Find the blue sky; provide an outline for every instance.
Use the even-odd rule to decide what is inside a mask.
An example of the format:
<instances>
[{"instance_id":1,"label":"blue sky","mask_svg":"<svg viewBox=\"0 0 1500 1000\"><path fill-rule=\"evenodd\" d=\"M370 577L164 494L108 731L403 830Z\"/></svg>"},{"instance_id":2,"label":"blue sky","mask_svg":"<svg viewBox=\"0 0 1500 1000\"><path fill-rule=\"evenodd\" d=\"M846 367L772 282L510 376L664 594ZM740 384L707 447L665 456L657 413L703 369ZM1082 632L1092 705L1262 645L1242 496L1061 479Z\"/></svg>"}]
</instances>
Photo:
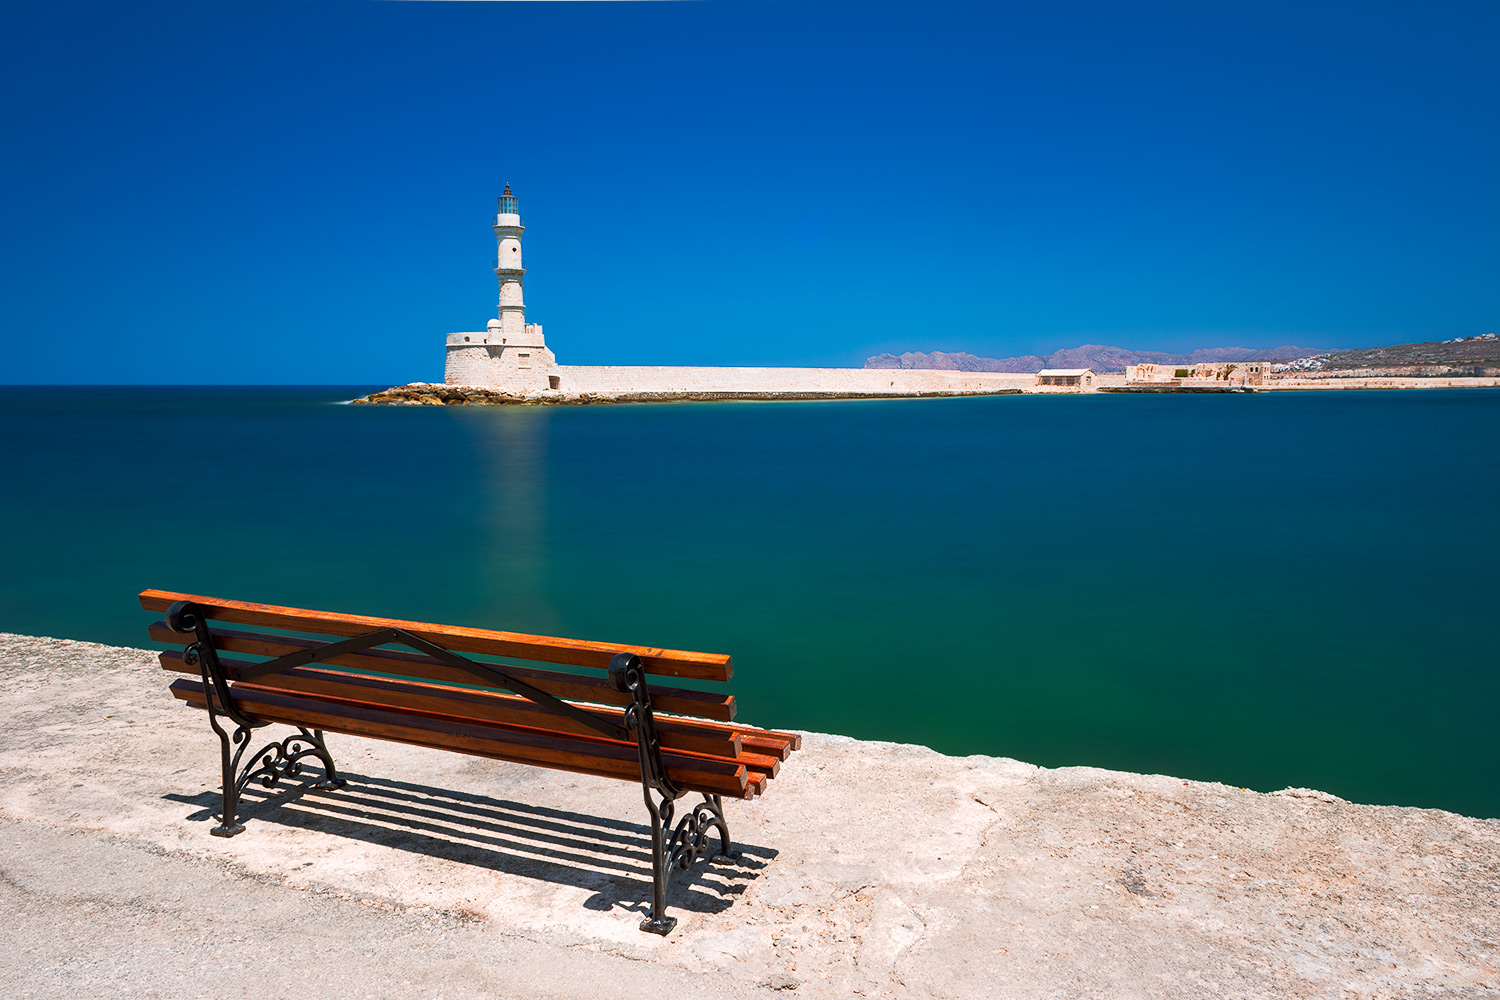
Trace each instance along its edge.
<instances>
[{"instance_id":1,"label":"blue sky","mask_svg":"<svg viewBox=\"0 0 1500 1000\"><path fill-rule=\"evenodd\" d=\"M1500 328L1499 3L729 3L46 3L6 5L0 16L0 79L5 89L0 173L9 205L0 251L6 305L0 383L385 383L440 379L445 332L482 329L495 310L490 214L505 180L515 185L528 224L526 302L562 364L859 364L872 352L939 349L1002 357L1094 342L1165 351L1229 345L1360 346L1476 334Z\"/></svg>"}]
</instances>

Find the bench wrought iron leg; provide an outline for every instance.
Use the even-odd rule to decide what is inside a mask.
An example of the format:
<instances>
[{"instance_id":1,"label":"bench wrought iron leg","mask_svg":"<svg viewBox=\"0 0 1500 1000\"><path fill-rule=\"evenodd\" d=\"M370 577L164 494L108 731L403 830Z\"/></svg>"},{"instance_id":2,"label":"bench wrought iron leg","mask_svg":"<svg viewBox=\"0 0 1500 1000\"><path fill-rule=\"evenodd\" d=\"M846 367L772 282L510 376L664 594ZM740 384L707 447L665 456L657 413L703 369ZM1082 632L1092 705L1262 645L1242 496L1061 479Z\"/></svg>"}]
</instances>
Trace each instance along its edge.
<instances>
[{"instance_id":1,"label":"bench wrought iron leg","mask_svg":"<svg viewBox=\"0 0 1500 1000\"><path fill-rule=\"evenodd\" d=\"M667 774L655 725L648 687L640 658L634 653L619 653L612 659L607 672L615 690L632 695L632 704L624 712L625 729L633 731L637 739L643 795L652 820L653 883L651 915L640 924L641 930L666 936L676 925L677 919L666 915L666 892L670 877L677 871L686 869L706 853L705 846L711 831L719 833L719 853L729 855L732 846L720 795L704 793L704 801L693 806L674 827L675 802L683 795Z\"/></svg>"},{"instance_id":2,"label":"bench wrought iron leg","mask_svg":"<svg viewBox=\"0 0 1500 1000\"><path fill-rule=\"evenodd\" d=\"M252 729L238 726L231 737L211 711L210 721L221 741L222 785L222 801L221 824L209 831L214 836L231 837L246 829L236 818L241 793L250 782L255 781L267 788L273 788L284 778L294 778L302 773L304 757L315 756L323 764L325 775L313 786L322 789L339 789L347 783L339 775L324 742L322 731L299 728L298 734L267 744L250 757L243 771L239 767L250 744Z\"/></svg>"},{"instance_id":3,"label":"bench wrought iron leg","mask_svg":"<svg viewBox=\"0 0 1500 1000\"><path fill-rule=\"evenodd\" d=\"M651 813L652 826L653 878L653 894L651 915L640 923L641 930L662 935L668 934L676 925L677 919L666 915L666 891L668 879L667 858L664 840L664 825L670 822L676 804L664 796L660 807L655 803L652 789L646 788L645 801Z\"/></svg>"},{"instance_id":4,"label":"bench wrought iron leg","mask_svg":"<svg viewBox=\"0 0 1500 1000\"><path fill-rule=\"evenodd\" d=\"M707 854L707 842L711 834L717 833L719 845L714 854L730 855L731 841L720 795L707 795L672 827L670 841L665 840L666 828L671 827L676 802L664 795L658 806L650 789L646 789L645 798L652 817L653 873L653 902L651 916L640 924L642 930L663 935L669 933L677 924L676 918L666 915L666 892L670 877L678 871L689 869L699 858Z\"/></svg>"},{"instance_id":5,"label":"bench wrought iron leg","mask_svg":"<svg viewBox=\"0 0 1500 1000\"><path fill-rule=\"evenodd\" d=\"M212 835L225 838L234 836L245 829L244 824L236 822L236 818L240 789L236 779L239 761L247 746L251 735L251 730L241 727L237 728L232 739L210 711L210 721L221 741L222 783L222 797L221 824L209 830ZM231 750L232 742L238 749Z\"/></svg>"},{"instance_id":6,"label":"bench wrought iron leg","mask_svg":"<svg viewBox=\"0 0 1500 1000\"><path fill-rule=\"evenodd\" d=\"M334 762L326 747L323 731L319 729L311 730L321 751L318 755L325 771L324 777L313 786L320 789L340 789L346 786L346 780L340 777Z\"/></svg>"},{"instance_id":7,"label":"bench wrought iron leg","mask_svg":"<svg viewBox=\"0 0 1500 1000\"><path fill-rule=\"evenodd\" d=\"M199 666L210 723L221 742L222 813L220 825L210 830L214 836L231 837L245 830L236 818L241 792L250 781L257 781L266 788L274 787L283 777L297 777L303 770L302 759L314 755L322 762L325 774L315 787L337 790L344 785L326 748L322 731L298 727L298 734L267 744L249 758L243 771L240 766L255 728L264 725L240 712L217 654L207 618L202 609L187 601L177 601L167 610L167 624L174 632L194 634L195 641L184 648L184 663ZM221 716L236 725L232 737L220 721Z\"/></svg>"}]
</instances>

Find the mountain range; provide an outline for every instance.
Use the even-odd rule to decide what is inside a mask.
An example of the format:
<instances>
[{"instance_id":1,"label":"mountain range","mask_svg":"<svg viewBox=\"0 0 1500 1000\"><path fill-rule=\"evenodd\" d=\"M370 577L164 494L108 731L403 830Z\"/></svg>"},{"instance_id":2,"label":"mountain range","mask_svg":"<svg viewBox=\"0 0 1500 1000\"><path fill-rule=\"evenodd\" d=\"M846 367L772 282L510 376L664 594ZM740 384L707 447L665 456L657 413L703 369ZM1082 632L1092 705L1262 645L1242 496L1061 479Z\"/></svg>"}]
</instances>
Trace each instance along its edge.
<instances>
[{"instance_id":1,"label":"mountain range","mask_svg":"<svg viewBox=\"0 0 1500 1000\"><path fill-rule=\"evenodd\" d=\"M1292 360L1324 352L1293 346L1262 349L1239 347L1205 348L1182 354L1148 351L1137 351L1107 345L1083 345L1078 347L1059 350L1044 356L1028 355L1002 359L981 357L962 352L908 352L898 356L887 353L867 358L864 367L879 369L932 369L1019 373L1030 373L1052 368L1089 368L1097 372L1122 371L1128 366L1141 363L1176 365L1190 365L1201 362L1237 362L1253 360Z\"/></svg>"}]
</instances>

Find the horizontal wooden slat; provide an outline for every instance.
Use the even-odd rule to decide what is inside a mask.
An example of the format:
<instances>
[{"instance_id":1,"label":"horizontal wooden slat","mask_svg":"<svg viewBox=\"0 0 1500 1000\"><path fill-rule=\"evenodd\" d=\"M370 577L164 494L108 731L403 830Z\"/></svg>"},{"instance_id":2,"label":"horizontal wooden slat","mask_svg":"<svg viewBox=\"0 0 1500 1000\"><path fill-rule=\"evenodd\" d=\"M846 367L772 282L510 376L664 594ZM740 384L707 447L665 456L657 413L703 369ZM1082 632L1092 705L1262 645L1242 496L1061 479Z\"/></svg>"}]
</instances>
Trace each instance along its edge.
<instances>
[{"instance_id":1,"label":"horizontal wooden slat","mask_svg":"<svg viewBox=\"0 0 1500 1000\"><path fill-rule=\"evenodd\" d=\"M467 672L416 653L376 649L334 657L322 662L356 669L418 677L441 682L475 684L481 681ZM630 705L631 697L615 690L606 679L548 670L505 665L498 668L548 693L561 698L622 706ZM736 710L734 695L652 686L653 708L671 714L727 721L732 720ZM216 649L230 652L275 657L325 645L315 639L215 628L211 629ZM149 634L154 641L185 646L192 638L168 629L164 621L149 625Z\"/></svg>"},{"instance_id":2,"label":"horizontal wooden slat","mask_svg":"<svg viewBox=\"0 0 1500 1000\"><path fill-rule=\"evenodd\" d=\"M640 656L646 673L725 682L733 675L730 656L578 640L292 608L148 589L138 595L143 609L164 613L176 601L189 601L202 607L212 620L350 637L389 627L401 628L451 650L605 669L613 656L624 651Z\"/></svg>"},{"instance_id":3,"label":"horizontal wooden slat","mask_svg":"<svg viewBox=\"0 0 1500 1000\"><path fill-rule=\"evenodd\" d=\"M340 698L480 723L496 723L538 729L552 729L576 735L599 736L598 732L569 717L553 712L519 696L420 681L398 680L345 672L315 664L286 669L256 681L256 686L324 698ZM739 756L742 746L737 732L714 729L700 730L691 722L662 719L657 726L663 747L731 759ZM199 667L186 664L180 652L172 651L158 654L164 670L198 676ZM617 709L575 706L613 725L620 725L623 713ZM227 679L238 681L241 670L255 664L219 657Z\"/></svg>"},{"instance_id":4,"label":"horizontal wooden slat","mask_svg":"<svg viewBox=\"0 0 1500 1000\"><path fill-rule=\"evenodd\" d=\"M761 774L767 779L774 778L779 772L781 761L778 757L742 751L736 760L744 765L753 773Z\"/></svg>"},{"instance_id":5,"label":"horizontal wooden slat","mask_svg":"<svg viewBox=\"0 0 1500 1000\"><path fill-rule=\"evenodd\" d=\"M801 735L794 733L768 730L757 727L744 726L738 723L732 725L716 722L705 722L701 724L704 729L732 730L740 733L746 747L762 753L774 753L784 760L788 757L791 751L800 749L802 740Z\"/></svg>"},{"instance_id":6,"label":"horizontal wooden slat","mask_svg":"<svg viewBox=\"0 0 1500 1000\"><path fill-rule=\"evenodd\" d=\"M541 734L500 726L461 725L424 716L295 697L240 683L233 688L237 708L252 719L449 750L563 770L635 781L640 778L635 749L610 742ZM706 758L663 753L668 776L681 789L741 798L750 797L750 780L745 766ZM174 696L198 708L206 708L206 695L202 683L181 678L169 685Z\"/></svg>"},{"instance_id":7,"label":"horizontal wooden slat","mask_svg":"<svg viewBox=\"0 0 1500 1000\"><path fill-rule=\"evenodd\" d=\"M741 739L742 747L745 751L772 756L779 760L786 760L794 748L792 742L782 737L778 734L764 735L764 731L751 729L747 730L750 742L746 743L743 734Z\"/></svg>"},{"instance_id":8,"label":"horizontal wooden slat","mask_svg":"<svg viewBox=\"0 0 1500 1000\"><path fill-rule=\"evenodd\" d=\"M417 712L459 724L497 724L595 739L603 735L570 718L554 714L521 697L416 681L398 680L346 673L315 665L303 665L253 682L255 689L378 708ZM744 750L739 732L706 727L701 721L658 717L657 728L663 749L694 757L703 756L738 763L769 778L775 777L785 756L785 744L761 738L755 742L770 745L771 753ZM165 670L197 676L199 668L186 664L180 652L161 652L158 658ZM241 668L254 665L221 657L220 663L230 681L237 682ZM621 715L615 710L576 705L607 721L618 724Z\"/></svg>"}]
</instances>

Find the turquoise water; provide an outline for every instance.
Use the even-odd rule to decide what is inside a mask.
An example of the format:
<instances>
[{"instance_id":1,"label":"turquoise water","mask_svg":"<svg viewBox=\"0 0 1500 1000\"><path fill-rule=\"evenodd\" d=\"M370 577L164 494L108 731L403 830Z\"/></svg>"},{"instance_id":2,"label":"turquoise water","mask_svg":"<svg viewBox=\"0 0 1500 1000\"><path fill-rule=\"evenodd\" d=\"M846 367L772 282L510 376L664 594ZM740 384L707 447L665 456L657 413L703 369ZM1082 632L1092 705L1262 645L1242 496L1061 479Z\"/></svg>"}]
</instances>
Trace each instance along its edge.
<instances>
[{"instance_id":1,"label":"turquoise water","mask_svg":"<svg viewBox=\"0 0 1500 1000\"><path fill-rule=\"evenodd\" d=\"M1102 395L908 401L459 409L332 406L363 388L1 389L0 512L6 569L0 581L0 629L146 646L136 592L150 586L275 603L732 653L744 721L929 745L950 754L1001 754L1044 765L1082 764L1215 780L1261 789L1311 785L1358 801L1420 805L1500 817L1500 659L1496 650L1500 393L1492 390L1133 397Z\"/></svg>"}]
</instances>

